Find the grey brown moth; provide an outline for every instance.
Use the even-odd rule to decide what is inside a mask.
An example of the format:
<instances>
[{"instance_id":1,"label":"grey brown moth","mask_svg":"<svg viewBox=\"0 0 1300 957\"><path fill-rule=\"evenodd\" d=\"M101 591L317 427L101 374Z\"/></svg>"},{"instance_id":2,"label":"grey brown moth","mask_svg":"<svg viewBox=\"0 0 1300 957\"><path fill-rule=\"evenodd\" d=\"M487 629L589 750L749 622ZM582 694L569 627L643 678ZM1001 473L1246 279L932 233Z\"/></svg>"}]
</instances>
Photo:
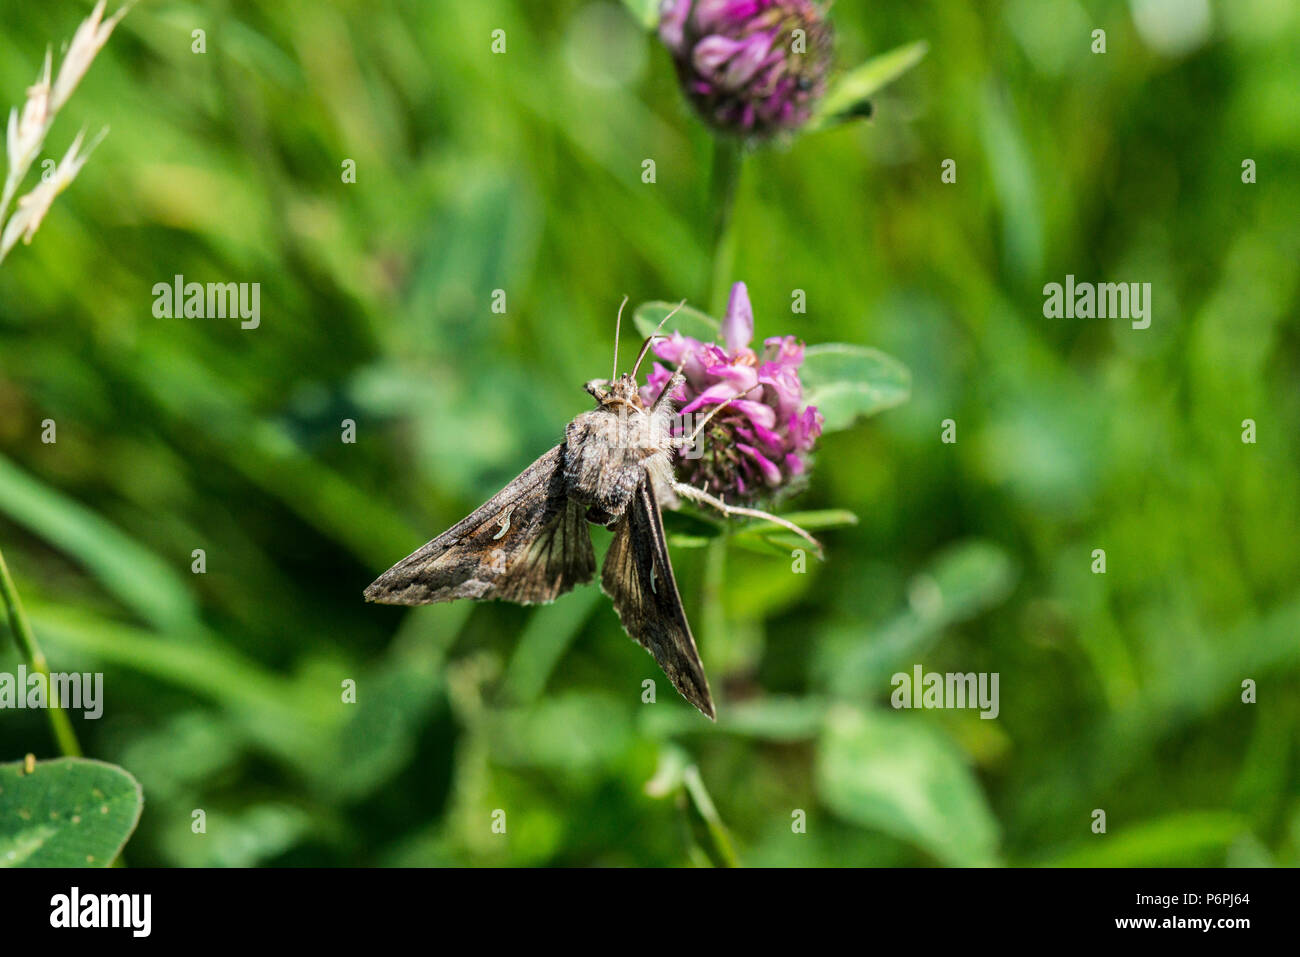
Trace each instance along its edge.
<instances>
[{"instance_id":1,"label":"grey brown moth","mask_svg":"<svg viewBox=\"0 0 1300 957\"><path fill-rule=\"evenodd\" d=\"M709 419L726 407L720 404L688 435L673 436L673 395L682 381L680 369L649 407L641 399L636 381L637 371L656 335L645 340L631 373L617 375L617 324L614 373L609 380L591 380L584 385L597 407L576 417L566 428L563 442L546 452L500 492L460 522L381 574L364 592L366 600L387 604L414 605L463 599L498 599L524 604L546 603L594 577L596 563L587 524L608 526L614 534L601 573L601 588L610 598L627 633L648 650L680 693L707 717L717 720L713 700L676 584L661 518L660 506L676 507L681 497L707 504L725 514L764 518L801 535L820 553L818 542L792 523L757 510L734 506L674 478L672 453L692 445Z\"/></svg>"}]
</instances>

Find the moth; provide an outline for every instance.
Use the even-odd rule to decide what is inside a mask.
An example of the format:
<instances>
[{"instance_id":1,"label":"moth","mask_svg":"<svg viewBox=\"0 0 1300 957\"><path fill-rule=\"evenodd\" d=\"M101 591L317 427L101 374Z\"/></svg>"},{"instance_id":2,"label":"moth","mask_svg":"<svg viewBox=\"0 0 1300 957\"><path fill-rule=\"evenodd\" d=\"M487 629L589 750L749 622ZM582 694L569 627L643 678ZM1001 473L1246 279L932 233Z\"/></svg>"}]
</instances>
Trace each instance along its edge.
<instances>
[{"instance_id":1,"label":"moth","mask_svg":"<svg viewBox=\"0 0 1300 957\"><path fill-rule=\"evenodd\" d=\"M509 484L470 515L384 572L363 592L366 600L385 604L416 605L464 599L497 599L523 604L547 603L594 577L596 564L588 525L607 526L614 534L600 574L602 591L609 596L626 632L649 651L676 689L709 719L717 720L709 684L678 592L661 517L661 507L676 508L683 497L709 506L725 514L763 518L803 536L820 553L820 544L797 525L759 510L736 506L675 479L673 453L693 446L709 419L726 408L726 402L713 408L689 435L673 435L674 408L672 397L684 380L679 367L654 403L644 404L635 377L657 333L645 339L631 372L618 376L618 343L622 305L616 327L613 374L609 380L591 380L583 386L597 404L568 423L563 441L542 455Z\"/></svg>"}]
</instances>

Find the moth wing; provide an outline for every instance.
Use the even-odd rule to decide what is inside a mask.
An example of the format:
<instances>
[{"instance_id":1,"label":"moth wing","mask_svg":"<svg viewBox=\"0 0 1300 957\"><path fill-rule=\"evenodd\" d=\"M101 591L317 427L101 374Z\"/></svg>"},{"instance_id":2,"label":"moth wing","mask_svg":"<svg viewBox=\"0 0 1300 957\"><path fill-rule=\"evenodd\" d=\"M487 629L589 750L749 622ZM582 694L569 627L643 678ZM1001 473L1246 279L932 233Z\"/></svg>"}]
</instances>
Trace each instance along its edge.
<instances>
[{"instance_id":1,"label":"moth wing","mask_svg":"<svg viewBox=\"0 0 1300 957\"><path fill-rule=\"evenodd\" d=\"M708 682L681 601L670 562L659 508L650 483L647 479L637 488L624 514L613 527L614 536L602 569L602 590L610 597L626 631L649 651L680 693L710 719L716 720Z\"/></svg>"},{"instance_id":2,"label":"moth wing","mask_svg":"<svg viewBox=\"0 0 1300 957\"><path fill-rule=\"evenodd\" d=\"M563 468L564 445L559 445L544 454L500 492L466 518L386 571L365 590L365 599L386 604L416 605L462 599L500 599L524 604L545 603L594 577L595 559L585 517L585 509L565 495Z\"/></svg>"}]
</instances>

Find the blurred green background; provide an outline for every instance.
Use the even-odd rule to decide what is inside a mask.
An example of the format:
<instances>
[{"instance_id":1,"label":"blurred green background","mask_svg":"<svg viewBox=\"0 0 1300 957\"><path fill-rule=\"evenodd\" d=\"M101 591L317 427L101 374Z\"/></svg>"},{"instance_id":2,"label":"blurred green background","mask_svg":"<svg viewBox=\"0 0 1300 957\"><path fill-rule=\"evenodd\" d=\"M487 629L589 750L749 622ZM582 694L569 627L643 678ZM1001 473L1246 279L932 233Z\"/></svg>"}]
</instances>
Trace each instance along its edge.
<instances>
[{"instance_id":1,"label":"blurred green background","mask_svg":"<svg viewBox=\"0 0 1300 957\"><path fill-rule=\"evenodd\" d=\"M673 559L721 714L714 727L679 698L592 585L542 609L464 604L404 610L363 604L360 590L379 572L463 516L559 438L567 420L590 405L580 384L608 371L617 301L709 297L711 140L679 97L668 56L618 3L537 0L142 3L123 21L53 130L46 151L59 156L78 128L112 130L35 238L0 266L0 539L53 670L105 672L105 717L76 723L88 755L122 764L142 781L147 805L125 859L133 865L669 865L737 860L746 865L1300 864L1297 671L1300 664L1300 323L1300 8L1289 0L1043 0L835 3L840 68L920 38L930 55L875 101L875 116L753 155L738 189L735 278L748 281L760 334L878 346L912 369L910 402L821 442L809 490L787 507L852 509L861 524L825 534L829 560L793 575L788 558L678 546ZM64 0L0 7L0 104L17 104L51 42L57 52L91 4ZM1042 287L1070 273L1082 281L1152 282L1155 319L1145 332L1117 320L1044 320ZM920 663L929 671L999 672L1002 713L892 710L889 675ZM180 273L191 281L261 282L262 324L153 317L151 287ZM42 713L0 715L0 760L56 753ZM0 672L21 662L0 630ZM943 419L957 421L957 444L939 442ZM658 682L658 704L640 703L644 679ZM1106 549L1107 574L1091 574L1093 548ZM1257 681L1259 704L1241 703L1243 680ZM190 573L193 549L206 550L207 574ZM496 28L507 30L507 54L489 53ZM791 313L792 290L807 291L808 313ZM39 441L45 418L57 421L57 444ZM346 678L357 681L358 704L339 701ZM192 810L206 810L207 834L191 833ZM1243 159L1258 163L1258 183L1242 184ZM357 421L357 443L339 440L344 418ZM940 182L945 158L957 160L957 183ZM1258 444L1241 442L1245 418L1257 421ZM206 54L191 53L192 30L206 30ZM643 159L656 159L657 183L641 182Z\"/></svg>"}]
</instances>

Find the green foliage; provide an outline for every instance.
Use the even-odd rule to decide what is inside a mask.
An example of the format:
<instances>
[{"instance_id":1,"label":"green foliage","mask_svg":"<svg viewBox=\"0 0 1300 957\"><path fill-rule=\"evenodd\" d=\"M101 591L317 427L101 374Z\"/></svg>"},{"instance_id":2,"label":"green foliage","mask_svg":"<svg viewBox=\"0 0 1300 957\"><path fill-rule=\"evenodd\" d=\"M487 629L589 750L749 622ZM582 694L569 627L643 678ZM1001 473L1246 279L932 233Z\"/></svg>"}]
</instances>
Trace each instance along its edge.
<instances>
[{"instance_id":1,"label":"green foliage","mask_svg":"<svg viewBox=\"0 0 1300 957\"><path fill-rule=\"evenodd\" d=\"M633 315L635 328L644 336L654 335L657 330L664 336L676 332L705 342L713 342L718 338L720 325L718 320L691 306L678 303L650 302L638 306Z\"/></svg>"},{"instance_id":2,"label":"green foliage","mask_svg":"<svg viewBox=\"0 0 1300 957\"><path fill-rule=\"evenodd\" d=\"M1184 812L1144 822L1117 832L1110 841L1098 841L1044 863L1054 867L1149 867L1190 866L1211 854L1220 854L1236 840L1248 833L1247 823L1240 815L1224 812Z\"/></svg>"},{"instance_id":3,"label":"green foliage","mask_svg":"<svg viewBox=\"0 0 1300 957\"><path fill-rule=\"evenodd\" d=\"M916 41L875 56L837 77L818 106L817 114L812 122L813 127L826 126L869 114L871 97L921 62L930 47L926 41Z\"/></svg>"},{"instance_id":4,"label":"green foliage","mask_svg":"<svg viewBox=\"0 0 1300 957\"><path fill-rule=\"evenodd\" d=\"M805 549L808 543L794 533L775 527L770 523L760 520L755 520L737 529L730 536L730 544L742 548L788 557L793 549ZM825 510L784 512L781 517L811 533L843 528L858 524L857 516L844 509L825 509Z\"/></svg>"},{"instance_id":5,"label":"green foliage","mask_svg":"<svg viewBox=\"0 0 1300 957\"><path fill-rule=\"evenodd\" d=\"M841 343L818 343L807 347L801 377L805 387L805 400L818 408L825 418L824 432L839 431L852 425L860 418L864 418L901 404L909 398L911 386L910 372L900 363L875 349Z\"/></svg>"},{"instance_id":6,"label":"green foliage","mask_svg":"<svg viewBox=\"0 0 1300 957\"><path fill-rule=\"evenodd\" d=\"M853 700L888 686L889 677L929 650L948 628L966 621L1004 601L1015 583L1015 567L1004 549L992 543L978 540L958 542L941 553L909 582L907 607L873 630L875 641L863 642L856 628L833 633L821 647L814 664L829 687L841 696Z\"/></svg>"},{"instance_id":7,"label":"green foliage","mask_svg":"<svg viewBox=\"0 0 1300 957\"><path fill-rule=\"evenodd\" d=\"M918 845L942 863L959 866L986 866L995 863L999 830L977 782L959 752L939 730L905 716L877 711L863 712L844 707L830 713L820 748L817 775L819 793L830 809L851 822L881 830Z\"/></svg>"},{"instance_id":8,"label":"green foliage","mask_svg":"<svg viewBox=\"0 0 1300 957\"><path fill-rule=\"evenodd\" d=\"M110 867L135 829L144 803L139 783L121 767L76 757L36 762L29 773L22 762L0 764L0 867Z\"/></svg>"},{"instance_id":9,"label":"green foliage","mask_svg":"<svg viewBox=\"0 0 1300 957\"><path fill-rule=\"evenodd\" d=\"M96 514L23 473L11 463L0 457L0 509L12 520L72 555L129 609L161 628L195 622L197 610L178 569L165 563Z\"/></svg>"},{"instance_id":10,"label":"green foliage","mask_svg":"<svg viewBox=\"0 0 1300 957\"><path fill-rule=\"evenodd\" d=\"M659 12L663 0L623 0L624 5L635 19L649 30L657 26L659 19Z\"/></svg>"}]
</instances>

